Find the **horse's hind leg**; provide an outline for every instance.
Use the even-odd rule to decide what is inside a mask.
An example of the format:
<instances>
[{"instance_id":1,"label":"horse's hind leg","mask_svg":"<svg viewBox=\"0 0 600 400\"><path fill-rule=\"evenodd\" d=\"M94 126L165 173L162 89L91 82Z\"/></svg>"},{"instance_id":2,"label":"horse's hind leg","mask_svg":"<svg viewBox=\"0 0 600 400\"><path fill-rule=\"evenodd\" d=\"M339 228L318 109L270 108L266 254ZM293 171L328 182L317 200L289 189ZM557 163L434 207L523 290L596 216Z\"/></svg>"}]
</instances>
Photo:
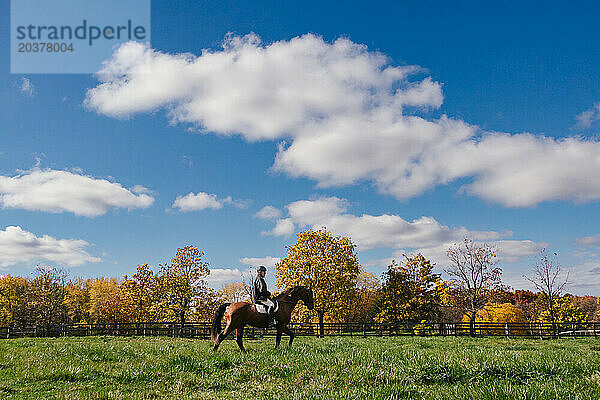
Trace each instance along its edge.
<instances>
[{"instance_id":1,"label":"horse's hind leg","mask_svg":"<svg viewBox=\"0 0 600 400\"><path fill-rule=\"evenodd\" d=\"M243 345L243 332L244 326L241 326L237 328L236 333L236 341L241 351L245 353L246 351Z\"/></svg>"},{"instance_id":2,"label":"horse's hind leg","mask_svg":"<svg viewBox=\"0 0 600 400\"><path fill-rule=\"evenodd\" d=\"M219 334L215 342L215 344L213 349L215 352L218 348L221 342L235 329L232 324L229 320L228 323L225 329L220 333Z\"/></svg>"}]
</instances>

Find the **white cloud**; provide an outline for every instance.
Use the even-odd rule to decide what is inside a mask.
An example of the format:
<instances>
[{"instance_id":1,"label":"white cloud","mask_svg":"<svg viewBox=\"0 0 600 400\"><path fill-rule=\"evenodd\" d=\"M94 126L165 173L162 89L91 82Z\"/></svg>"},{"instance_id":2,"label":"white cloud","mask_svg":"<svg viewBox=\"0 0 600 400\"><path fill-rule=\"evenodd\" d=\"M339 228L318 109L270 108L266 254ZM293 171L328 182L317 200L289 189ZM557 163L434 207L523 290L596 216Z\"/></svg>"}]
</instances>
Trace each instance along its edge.
<instances>
[{"instance_id":1,"label":"white cloud","mask_svg":"<svg viewBox=\"0 0 600 400\"><path fill-rule=\"evenodd\" d=\"M225 205L230 204L238 208L247 208L247 201L237 200L233 200L229 195L225 198L218 198L216 194L211 194L203 192L199 192L195 194L191 192L184 196L178 196L173 203L172 208L176 208L183 212L196 211L207 209L220 209Z\"/></svg>"},{"instance_id":2,"label":"white cloud","mask_svg":"<svg viewBox=\"0 0 600 400\"><path fill-rule=\"evenodd\" d=\"M137 185L130 189L126 189L118 183L92 177L75 172L47 169L43 170L36 167L12 177L0 175L0 205L4 208L12 208L55 213L69 212L88 217L94 217L104 214L110 209L123 208L129 209L150 207L153 203L154 199L143 186Z\"/></svg>"},{"instance_id":3,"label":"white cloud","mask_svg":"<svg viewBox=\"0 0 600 400\"><path fill-rule=\"evenodd\" d=\"M484 231L470 230L464 227L450 227L443 225L433 218L425 216L409 221L397 215L390 214L376 215L363 214L359 216L347 213L348 204L347 200L334 197L327 197L293 202L286 206L289 215L277 221L275 227L268 233L277 236L289 236L299 229L325 227L337 235L349 236L361 251L377 248L388 248L395 249L393 257L368 261L368 265L379 267L389 265L392 258L400 259L403 254L413 254L420 252L441 267L447 266L446 252L451 245L461 242L465 237L481 242L493 244L498 248L498 259L509 263L538 253L547 244L524 240L505 240L514 234L510 231Z\"/></svg>"},{"instance_id":4,"label":"white cloud","mask_svg":"<svg viewBox=\"0 0 600 400\"><path fill-rule=\"evenodd\" d=\"M295 231L295 227L294 222L289 218L284 219L280 219L276 221L276 225L271 231L266 231L260 232L264 235L270 235L288 237L292 235Z\"/></svg>"},{"instance_id":5,"label":"white cloud","mask_svg":"<svg viewBox=\"0 0 600 400\"><path fill-rule=\"evenodd\" d=\"M257 218L265 220L277 219L282 215L281 210L269 205L268 205L266 206L265 206L260 210L256 213L253 215Z\"/></svg>"},{"instance_id":6,"label":"white cloud","mask_svg":"<svg viewBox=\"0 0 600 400\"><path fill-rule=\"evenodd\" d=\"M533 256L538 255L543 249L548 247L548 243L542 242L536 242L529 240L503 240L494 242L498 250L498 260L511 263Z\"/></svg>"},{"instance_id":7,"label":"white cloud","mask_svg":"<svg viewBox=\"0 0 600 400\"><path fill-rule=\"evenodd\" d=\"M593 123L597 122L600 118L600 102L593 104L593 107L575 116L576 121L577 120L575 127L578 128L586 129L591 127Z\"/></svg>"},{"instance_id":8,"label":"white cloud","mask_svg":"<svg viewBox=\"0 0 600 400\"><path fill-rule=\"evenodd\" d=\"M578 238L574 241L578 244L591 247L600 247L600 234L597 235Z\"/></svg>"},{"instance_id":9,"label":"white cloud","mask_svg":"<svg viewBox=\"0 0 600 400\"><path fill-rule=\"evenodd\" d=\"M192 192L184 196L178 196L171 207L177 208L181 211L187 212L188 211L194 211L206 209L218 209L222 208L224 203L227 199L231 200L231 198L222 199L218 199L216 195L202 192L195 194Z\"/></svg>"},{"instance_id":10,"label":"white cloud","mask_svg":"<svg viewBox=\"0 0 600 400\"><path fill-rule=\"evenodd\" d=\"M475 240L480 243L486 243L494 246L497 251L497 261L504 263L513 263L538 254L543 248L547 247L547 243L541 243L528 240ZM460 243L465 236L471 238L468 234L460 238L444 242L434 246L426 247L414 247L404 250L398 250L394 252L393 258L397 260L401 259L403 254L413 254L420 253L440 267L443 268L447 267L449 263L447 255L448 249L452 246Z\"/></svg>"},{"instance_id":11,"label":"white cloud","mask_svg":"<svg viewBox=\"0 0 600 400\"><path fill-rule=\"evenodd\" d=\"M399 261L403 260L403 255L409 256L421 253L441 270L449 266L449 260L447 256L447 252L450 247L460 243L464 237L427 247L420 247L417 242L412 246L394 251L392 257L367 261L366 265L376 267L385 267L389 265L393 259ZM478 240L479 243L486 243L494 246L497 251L497 262L513 263L538 254L543 248L547 247L547 243L540 243L529 240Z\"/></svg>"},{"instance_id":12,"label":"white cloud","mask_svg":"<svg viewBox=\"0 0 600 400\"><path fill-rule=\"evenodd\" d=\"M385 55L367 51L366 47L342 38L330 45L315 35L307 35L262 46L258 37L252 34L242 37L232 36L226 39L222 51L204 51L200 57L189 54L172 55L159 52L139 43L130 42L119 47L98 74L101 84L87 92L85 104L97 112L116 117L126 117L135 113L170 107L169 114L173 122L190 122L199 125L207 131L228 135L241 134L249 140L280 138L299 129L309 120L349 111L360 112L372 102L407 104L411 106L428 106L432 103L441 104L441 87L430 80L409 84L406 80L409 74L415 72L416 67L391 67ZM391 85L401 85L396 93L389 93Z\"/></svg>"},{"instance_id":13,"label":"white cloud","mask_svg":"<svg viewBox=\"0 0 600 400\"><path fill-rule=\"evenodd\" d=\"M425 119L421 111L438 108L443 100L441 85L428 77L419 80L415 74L424 72L416 66L394 66L386 56L343 38L330 43L315 35L307 35L263 46L256 35L228 36L221 51L203 51L201 55L162 53L140 43L126 43L117 49L98 74L100 84L87 92L85 103L88 108L109 116L120 118L166 108L172 123L190 123L201 130L227 136L240 135L247 140L282 140L272 168L295 177L306 177L316 180L320 186L345 185L367 180L373 182L380 191L402 199L417 196L434 187L461 179L472 180L463 187L463 192L511 207L530 207L544 201L561 200L584 202L600 199L600 176L594 172L600 170L600 142L575 137L556 139L540 135L482 132L476 126L444 116L438 119Z\"/></svg>"},{"instance_id":14,"label":"white cloud","mask_svg":"<svg viewBox=\"0 0 600 400\"><path fill-rule=\"evenodd\" d=\"M35 94L35 90L34 86L28 78L22 77L21 82L20 88L21 92L28 96L33 97Z\"/></svg>"},{"instance_id":15,"label":"white cloud","mask_svg":"<svg viewBox=\"0 0 600 400\"><path fill-rule=\"evenodd\" d=\"M309 200L302 200L291 203L287 206L289 217L279 220L271 233L277 236L285 236L294 232L296 228L304 228L308 227L316 229L324 226L337 234L350 236L362 251L374 248L430 247L453 240L460 240L466 236L479 240L491 240L512 235L512 232L476 231L468 230L464 227L450 228L441 224L433 218L424 216L409 222L397 215L384 214L378 216L366 214L358 216L346 212L348 204L346 200L335 197L326 197ZM287 229L280 229L280 225L285 225Z\"/></svg>"},{"instance_id":16,"label":"white cloud","mask_svg":"<svg viewBox=\"0 0 600 400\"><path fill-rule=\"evenodd\" d=\"M245 257L240 259L239 261L244 264L256 267L263 265L268 268L272 268L282 259L275 257L267 256L265 257Z\"/></svg>"},{"instance_id":17,"label":"white cloud","mask_svg":"<svg viewBox=\"0 0 600 400\"><path fill-rule=\"evenodd\" d=\"M216 268L214 269L210 269L210 274L206 278L207 282L214 285L226 282L238 281L242 280L244 276L244 272L236 268L230 268L232 269L224 268Z\"/></svg>"},{"instance_id":18,"label":"white cloud","mask_svg":"<svg viewBox=\"0 0 600 400\"><path fill-rule=\"evenodd\" d=\"M4 267L21 263L44 262L56 263L60 265L75 266L102 261L101 259L93 256L83 250L90 245L85 240L70 239L56 239L50 236L46 235L39 237L32 233L24 230L18 226L8 226L4 230L0 230L0 266Z\"/></svg>"}]
</instances>

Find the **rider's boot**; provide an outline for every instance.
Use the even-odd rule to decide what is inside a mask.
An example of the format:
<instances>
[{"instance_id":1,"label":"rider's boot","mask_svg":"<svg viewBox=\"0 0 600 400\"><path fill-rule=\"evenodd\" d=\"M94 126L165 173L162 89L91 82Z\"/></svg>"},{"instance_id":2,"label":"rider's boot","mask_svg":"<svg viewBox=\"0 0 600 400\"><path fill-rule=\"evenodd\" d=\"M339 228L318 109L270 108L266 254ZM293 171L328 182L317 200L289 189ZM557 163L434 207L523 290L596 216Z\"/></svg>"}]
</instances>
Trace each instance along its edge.
<instances>
[{"instance_id":1,"label":"rider's boot","mask_svg":"<svg viewBox=\"0 0 600 400\"><path fill-rule=\"evenodd\" d=\"M274 307L270 307L268 311L268 326L271 327L275 326L277 323L275 316L274 309Z\"/></svg>"}]
</instances>

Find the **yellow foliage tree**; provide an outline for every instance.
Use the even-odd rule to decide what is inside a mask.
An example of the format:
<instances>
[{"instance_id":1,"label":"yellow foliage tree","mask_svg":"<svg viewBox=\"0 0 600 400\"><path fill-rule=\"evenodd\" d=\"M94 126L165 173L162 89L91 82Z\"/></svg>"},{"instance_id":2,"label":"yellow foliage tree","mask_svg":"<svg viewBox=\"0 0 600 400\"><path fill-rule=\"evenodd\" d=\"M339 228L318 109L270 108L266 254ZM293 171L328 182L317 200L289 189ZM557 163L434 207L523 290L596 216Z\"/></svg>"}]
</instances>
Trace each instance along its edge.
<instances>
[{"instance_id":1,"label":"yellow foliage tree","mask_svg":"<svg viewBox=\"0 0 600 400\"><path fill-rule=\"evenodd\" d=\"M552 308L554 316L552 316L549 308L540 313L539 322L550 323L554 322L559 323L583 323L587 321L587 315L584 310L580 307L574 304L571 296L567 295L554 299Z\"/></svg>"},{"instance_id":2,"label":"yellow foliage tree","mask_svg":"<svg viewBox=\"0 0 600 400\"><path fill-rule=\"evenodd\" d=\"M441 302L442 288L440 276L433 273L433 264L421 254L411 257L404 255L404 265L398 265L394 260L384 275L385 282L382 288L383 300L382 308L376 318L377 322L390 322L397 323L401 321L423 322L433 319Z\"/></svg>"},{"instance_id":3,"label":"yellow foliage tree","mask_svg":"<svg viewBox=\"0 0 600 400\"><path fill-rule=\"evenodd\" d=\"M26 323L25 319L27 315L27 308L29 297L29 282L26 278L8 275L0 278L0 325L4 326L9 325Z\"/></svg>"},{"instance_id":4,"label":"yellow foliage tree","mask_svg":"<svg viewBox=\"0 0 600 400\"><path fill-rule=\"evenodd\" d=\"M475 320L475 324L480 323L493 323L497 324L518 323L525 323L527 322L524 317L522 311L511 303L504 303L500 304L488 304L477 312ZM487 334L506 334L505 327L490 327L482 329L477 329L478 333ZM523 327L521 328L516 328L511 331L514 334L518 334L527 330ZM462 322L471 322L471 315L466 313L463 317Z\"/></svg>"},{"instance_id":5,"label":"yellow foliage tree","mask_svg":"<svg viewBox=\"0 0 600 400\"><path fill-rule=\"evenodd\" d=\"M114 278L106 278L102 277L91 280L89 286L89 294L90 298L89 313L91 322L96 323L107 323L134 322L134 305L126 301L120 289L119 281Z\"/></svg>"},{"instance_id":6,"label":"yellow foliage tree","mask_svg":"<svg viewBox=\"0 0 600 400\"><path fill-rule=\"evenodd\" d=\"M183 326L190 311L194 309L195 314L200 315L206 314L207 310L212 307L212 301L211 297L214 295L207 286L205 279L209 274L208 263L202 260L204 253L194 246L186 246L178 249L170 264L163 265L158 280L160 287L160 294L166 302L169 311Z\"/></svg>"},{"instance_id":7,"label":"yellow foliage tree","mask_svg":"<svg viewBox=\"0 0 600 400\"><path fill-rule=\"evenodd\" d=\"M123 297L126 298L129 303L133 304L134 310L134 317L137 322L155 322L160 320L165 304L159 293L158 283L157 279L148 263L145 263L137 266L137 271L131 277L125 276L123 281L120 286Z\"/></svg>"},{"instance_id":8,"label":"yellow foliage tree","mask_svg":"<svg viewBox=\"0 0 600 400\"><path fill-rule=\"evenodd\" d=\"M35 272L36 276L31 282L31 286L32 294L30 302L34 310L35 323L45 325L50 324L63 323L67 321L67 310L64 303L67 292L66 289L66 273L62 269L47 267L38 267Z\"/></svg>"},{"instance_id":9,"label":"yellow foliage tree","mask_svg":"<svg viewBox=\"0 0 600 400\"><path fill-rule=\"evenodd\" d=\"M223 283L217 294L222 301L232 303L234 302L249 301L248 293L249 291L246 287L245 283L241 281L237 282Z\"/></svg>"},{"instance_id":10,"label":"yellow foliage tree","mask_svg":"<svg viewBox=\"0 0 600 400\"><path fill-rule=\"evenodd\" d=\"M277 285L281 290L297 285L305 286L312 289L314 296L314 310L318 316L320 336L324 335L324 321L326 314L333 312L340 312L346 308L355 291L356 278L360 272L360 268L354 245L348 237L334 236L324 228L319 230L308 230L298 234L296 244L287 247L287 255L276 266L276 275Z\"/></svg>"},{"instance_id":11,"label":"yellow foliage tree","mask_svg":"<svg viewBox=\"0 0 600 400\"><path fill-rule=\"evenodd\" d=\"M361 267L361 271L356 278L354 294L350 304L344 315L345 322L357 322L368 323L372 322L378 309L378 304L380 296L381 283L375 274L367 271Z\"/></svg>"},{"instance_id":12,"label":"yellow foliage tree","mask_svg":"<svg viewBox=\"0 0 600 400\"><path fill-rule=\"evenodd\" d=\"M89 281L78 278L68 282L66 285L66 293L64 301L64 304L67 310L68 319L70 323L85 323L90 321L89 312Z\"/></svg>"}]
</instances>

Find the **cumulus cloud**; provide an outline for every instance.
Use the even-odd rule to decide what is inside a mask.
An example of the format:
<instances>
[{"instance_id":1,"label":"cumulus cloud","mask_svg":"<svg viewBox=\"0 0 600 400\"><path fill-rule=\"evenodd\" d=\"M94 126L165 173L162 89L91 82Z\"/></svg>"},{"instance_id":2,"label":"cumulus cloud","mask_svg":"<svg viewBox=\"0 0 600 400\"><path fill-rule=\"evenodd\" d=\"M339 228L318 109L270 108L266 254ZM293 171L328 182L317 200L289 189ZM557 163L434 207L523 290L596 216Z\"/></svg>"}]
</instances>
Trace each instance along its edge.
<instances>
[{"instance_id":1,"label":"cumulus cloud","mask_svg":"<svg viewBox=\"0 0 600 400\"><path fill-rule=\"evenodd\" d=\"M20 88L21 92L28 96L33 97L35 94L35 90L34 86L28 78L23 77L21 80Z\"/></svg>"},{"instance_id":2,"label":"cumulus cloud","mask_svg":"<svg viewBox=\"0 0 600 400\"><path fill-rule=\"evenodd\" d=\"M189 122L198 125L205 130L227 135L240 134L250 140L280 138L305 126L306 122L342 112L354 111L361 112L373 102L406 104L412 106L428 106L432 103L441 104L441 87L430 79L409 84L405 79L417 68L389 66L387 57L345 39L339 39L332 44L325 43L319 36L308 35L263 46L256 35L251 34L243 37L230 36L225 41L222 51L203 51L202 55L180 54L172 55L155 51L146 45L130 42L119 47L98 74L101 84L87 92L85 104L100 113L116 117L127 117L133 114L168 107L172 122ZM400 84L404 87L390 94L391 86Z\"/></svg>"},{"instance_id":3,"label":"cumulus cloud","mask_svg":"<svg viewBox=\"0 0 600 400\"><path fill-rule=\"evenodd\" d=\"M574 294L581 295L591 295L600 296L600 259L597 254L592 257L575 263L572 265L563 265L561 269L563 270L562 276L565 277L568 271L568 282L564 291Z\"/></svg>"},{"instance_id":4,"label":"cumulus cloud","mask_svg":"<svg viewBox=\"0 0 600 400\"><path fill-rule=\"evenodd\" d=\"M101 259L93 256L86 252L85 248L89 246L89 243L83 240L71 239L56 239L48 235L38 236L30 232L24 230L18 226L8 226L4 230L0 230L0 266L4 267L21 263L47 262L70 266L76 266L88 263L93 263L101 261Z\"/></svg>"},{"instance_id":5,"label":"cumulus cloud","mask_svg":"<svg viewBox=\"0 0 600 400\"><path fill-rule=\"evenodd\" d=\"M210 274L206 278L207 282L214 285L223 283L225 282L238 281L242 280L244 276L244 272L239 269L235 268L215 268L210 270Z\"/></svg>"},{"instance_id":6,"label":"cumulus cloud","mask_svg":"<svg viewBox=\"0 0 600 400\"><path fill-rule=\"evenodd\" d=\"M508 240L514 233L510 231L485 231L471 230L464 227L449 227L442 224L432 217L425 216L409 221L398 215L390 214L374 215L364 214L357 216L347 212L348 204L347 200L334 197L325 197L293 202L286 206L288 213L286 217L278 220L272 230L267 233L277 236L289 236L298 229L318 229L325 227L337 235L350 236L360 251L378 248L388 248L395 249L393 257L368 261L368 265L379 267L389 265L392 259L399 259L404 254L412 254L420 252L440 266L445 266L447 262L446 253L449 247L467 237L476 241L494 244L498 250L498 259L507 262L513 262L538 253L547 244L524 240Z\"/></svg>"},{"instance_id":7,"label":"cumulus cloud","mask_svg":"<svg viewBox=\"0 0 600 400\"><path fill-rule=\"evenodd\" d=\"M41 169L37 167L14 176L0 176L0 205L4 208L12 208L55 213L69 212L88 217L94 217L104 214L110 209L123 208L131 209L151 207L155 199L144 186L137 185L130 189L126 189L118 183L85 175L83 173L48 169Z\"/></svg>"},{"instance_id":8,"label":"cumulus cloud","mask_svg":"<svg viewBox=\"0 0 600 400\"><path fill-rule=\"evenodd\" d=\"M254 215L255 218L266 220L276 219L280 217L282 213L280 212L282 211L272 206L266 205L268 206L265 206L260 210L256 213Z\"/></svg>"},{"instance_id":9,"label":"cumulus cloud","mask_svg":"<svg viewBox=\"0 0 600 400\"><path fill-rule=\"evenodd\" d=\"M210 194L203 192L195 193L191 192L184 196L178 196L171 207L177 208L181 211L194 211L206 209L218 209L222 208L225 201L232 198L218 199L215 194Z\"/></svg>"},{"instance_id":10,"label":"cumulus cloud","mask_svg":"<svg viewBox=\"0 0 600 400\"><path fill-rule=\"evenodd\" d=\"M365 214L358 216L346 212L348 205L347 200L334 197L324 197L311 200L302 200L290 203L286 206L289 216L283 219L278 220L274 228L270 233L277 236L284 236L288 234L288 230L277 230L281 224L290 225L292 234L296 228L309 228L318 229L324 226L337 234L350 236L361 250L390 247L397 248L431 247L448 241L459 240L467 236L477 240L491 240L512 235L510 231L499 232L489 231L473 231L462 227L450 228L441 224L433 218L424 216L410 222L397 215L390 214L374 215Z\"/></svg>"},{"instance_id":11,"label":"cumulus cloud","mask_svg":"<svg viewBox=\"0 0 600 400\"><path fill-rule=\"evenodd\" d=\"M291 218L286 218L284 219L280 219L276 221L276 225L269 231L264 231L260 234L267 235L280 236L287 237L291 236L294 232L296 228Z\"/></svg>"},{"instance_id":12,"label":"cumulus cloud","mask_svg":"<svg viewBox=\"0 0 600 400\"><path fill-rule=\"evenodd\" d=\"M203 192L199 192L195 194L191 192L184 196L178 196L171 207L183 212L196 211L207 209L221 209L225 205L230 204L238 208L247 208L247 201L233 200L229 195L225 198L218 198L216 194L211 194Z\"/></svg>"},{"instance_id":13,"label":"cumulus cloud","mask_svg":"<svg viewBox=\"0 0 600 400\"><path fill-rule=\"evenodd\" d=\"M244 264L249 266L256 267L263 265L268 268L272 268L282 259L275 257L268 256L264 257L245 257L240 259L239 261Z\"/></svg>"},{"instance_id":14,"label":"cumulus cloud","mask_svg":"<svg viewBox=\"0 0 600 400\"><path fill-rule=\"evenodd\" d=\"M420 253L441 269L449 266L449 261L447 256L447 252L449 248L460 243L464 237L460 238L456 237L454 240L446 241L433 246L420 247L417 242L411 247L395 250L391 257L380 259L371 260L366 264L373 267L386 267L390 264L392 260L402 260L404 255L412 255ZM528 240L476 240L480 243L486 243L495 247L497 254L497 261L502 262L511 263L519 261L538 254L543 248L547 247L547 243Z\"/></svg>"},{"instance_id":15,"label":"cumulus cloud","mask_svg":"<svg viewBox=\"0 0 600 400\"><path fill-rule=\"evenodd\" d=\"M595 247L600 247L600 234L597 235L578 238L575 241L576 243L584 246Z\"/></svg>"},{"instance_id":16,"label":"cumulus cloud","mask_svg":"<svg viewBox=\"0 0 600 400\"><path fill-rule=\"evenodd\" d=\"M466 178L462 192L511 207L530 207L544 201L561 200L584 202L600 199L600 179L595 172L600 168L600 143L575 137L556 139L541 135L485 132L466 122L443 116L438 119L425 118L423 112L440 107L443 97L441 84L423 76L423 70L416 66L396 66L383 54L368 50L366 46L341 38L329 43L316 35L310 34L264 45L255 34L227 37L221 50L204 50L201 55L162 53L142 44L130 42L120 46L97 75L100 83L86 93L85 106L99 113L123 119L137 113L166 109L172 123L192 124L202 132L229 136L240 135L247 140L281 140L272 168L295 177L306 177L316 180L320 186L346 185L366 180L373 182L380 191L402 199L414 197L438 185ZM593 113L580 118L589 122L595 118Z\"/></svg>"},{"instance_id":17,"label":"cumulus cloud","mask_svg":"<svg viewBox=\"0 0 600 400\"><path fill-rule=\"evenodd\" d=\"M585 129L589 128L596 122L600 119L600 102L593 104L593 107L575 116L577 122L575 126L577 128Z\"/></svg>"},{"instance_id":18,"label":"cumulus cloud","mask_svg":"<svg viewBox=\"0 0 600 400\"><path fill-rule=\"evenodd\" d=\"M548 247L548 243L542 242L536 242L529 240L502 240L500 241L494 242L498 250L498 257L499 261L514 262L537 255L544 249Z\"/></svg>"}]
</instances>

